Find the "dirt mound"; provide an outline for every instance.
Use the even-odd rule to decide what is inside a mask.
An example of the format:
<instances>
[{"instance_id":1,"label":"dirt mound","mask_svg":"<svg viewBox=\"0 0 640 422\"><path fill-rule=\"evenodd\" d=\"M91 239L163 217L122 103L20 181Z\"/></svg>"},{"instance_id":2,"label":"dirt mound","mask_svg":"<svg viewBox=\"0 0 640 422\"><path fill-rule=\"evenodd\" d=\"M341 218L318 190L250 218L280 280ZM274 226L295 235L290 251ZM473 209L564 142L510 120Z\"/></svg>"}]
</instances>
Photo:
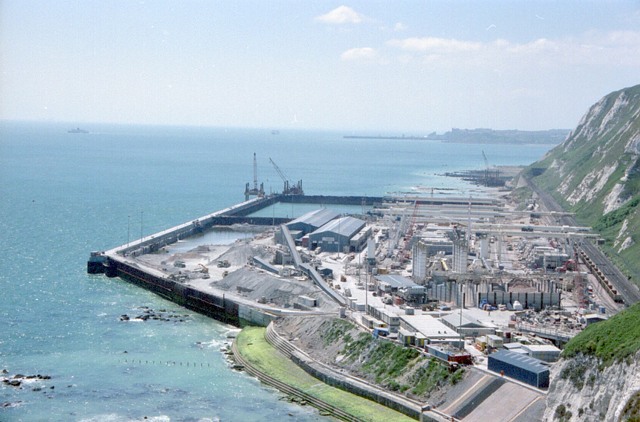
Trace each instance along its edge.
<instances>
[{"instance_id":1,"label":"dirt mound","mask_svg":"<svg viewBox=\"0 0 640 422\"><path fill-rule=\"evenodd\" d=\"M267 246L263 245L252 245L249 240L238 240L224 253L217 258L219 260L227 260L230 264L239 266L244 265L249 261L249 258L256 256L263 258L269 261L273 259L275 253Z\"/></svg>"},{"instance_id":2,"label":"dirt mound","mask_svg":"<svg viewBox=\"0 0 640 422\"><path fill-rule=\"evenodd\" d=\"M317 299L318 307L323 310L330 311L337 311L337 305L333 303L310 281L301 281L283 278L249 267L244 267L230 273L221 280L211 283L211 285L219 289L229 291L255 301L259 300L268 303L274 304L280 307L284 307L288 305L292 307L298 302L298 297L302 295Z\"/></svg>"}]
</instances>

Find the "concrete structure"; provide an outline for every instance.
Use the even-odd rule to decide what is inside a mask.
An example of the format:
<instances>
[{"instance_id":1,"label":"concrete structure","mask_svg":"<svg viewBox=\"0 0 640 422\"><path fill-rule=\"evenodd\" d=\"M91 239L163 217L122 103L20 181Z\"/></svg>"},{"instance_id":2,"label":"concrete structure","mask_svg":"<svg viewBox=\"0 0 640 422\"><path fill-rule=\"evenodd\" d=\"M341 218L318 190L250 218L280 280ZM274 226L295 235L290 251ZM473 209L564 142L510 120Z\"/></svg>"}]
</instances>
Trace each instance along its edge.
<instances>
[{"instance_id":1,"label":"concrete structure","mask_svg":"<svg viewBox=\"0 0 640 422\"><path fill-rule=\"evenodd\" d=\"M350 240L366 225L365 221L352 217L343 217L331 221L313 232L309 234L309 249L321 248L322 251L331 252L342 252L349 251L350 245Z\"/></svg>"},{"instance_id":2,"label":"concrete structure","mask_svg":"<svg viewBox=\"0 0 640 422\"><path fill-rule=\"evenodd\" d=\"M545 308L553 306L560 306L562 296L562 292L553 292L549 293L539 292L508 292L497 290L486 293L481 292L477 293L477 303L481 304L485 302L496 307L501 304L513 306L514 310L522 310L520 309L515 309L518 302L526 309L532 308L538 311Z\"/></svg>"},{"instance_id":3,"label":"concrete structure","mask_svg":"<svg viewBox=\"0 0 640 422\"><path fill-rule=\"evenodd\" d=\"M421 241L413 243L412 252L412 276L415 281L422 284L426 281L428 274L427 272L428 256L429 258L428 251L426 244Z\"/></svg>"}]
</instances>

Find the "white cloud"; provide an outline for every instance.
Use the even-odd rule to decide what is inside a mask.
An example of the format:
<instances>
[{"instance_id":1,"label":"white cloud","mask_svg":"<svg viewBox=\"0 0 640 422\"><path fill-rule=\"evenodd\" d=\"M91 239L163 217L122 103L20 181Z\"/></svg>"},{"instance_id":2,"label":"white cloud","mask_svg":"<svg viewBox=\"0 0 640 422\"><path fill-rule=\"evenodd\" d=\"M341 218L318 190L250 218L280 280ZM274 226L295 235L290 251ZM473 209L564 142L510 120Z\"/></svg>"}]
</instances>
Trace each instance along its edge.
<instances>
[{"instance_id":1,"label":"white cloud","mask_svg":"<svg viewBox=\"0 0 640 422\"><path fill-rule=\"evenodd\" d=\"M407 28L407 26L403 23L401 22L397 22L394 26L394 31L399 32L405 31Z\"/></svg>"},{"instance_id":2,"label":"white cloud","mask_svg":"<svg viewBox=\"0 0 640 422\"><path fill-rule=\"evenodd\" d=\"M316 17L315 19L320 22L328 24L336 24L334 25L352 23L356 24L362 22L363 16L351 8L347 6L342 5L331 11L326 14Z\"/></svg>"},{"instance_id":3,"label":"white cloud","mask_svg":"<svg viewBox=\"0 0 640 422\"><path fill-rule=\"evenodd\" d=\"M345 61L364 60L369 60L374 59L379 55L375 49L368 47L363 48L354 48L347 50L341 54L341 59Z\"/></svg>"},{"instance_id":4,"label":"white cloud","mask_svg":"<svg viewBox=\"0 0 640 422\"><path fill-rule=\"evenodd\" d=\"M417 37L389 40L386 45L400 50L405 54L411 54L428 62L433 62L434 58L442 64L451 63L504 63L515 62L532 66L561 64L578 65L608 65L615 63L631 66L640 66L640 31L613 31L609 32L588 33L577 37L558 39L539 38L526 43L516 43L503 39L498 39L488 42L481 42L432 37Z\"/></svg>"}]
</instances>

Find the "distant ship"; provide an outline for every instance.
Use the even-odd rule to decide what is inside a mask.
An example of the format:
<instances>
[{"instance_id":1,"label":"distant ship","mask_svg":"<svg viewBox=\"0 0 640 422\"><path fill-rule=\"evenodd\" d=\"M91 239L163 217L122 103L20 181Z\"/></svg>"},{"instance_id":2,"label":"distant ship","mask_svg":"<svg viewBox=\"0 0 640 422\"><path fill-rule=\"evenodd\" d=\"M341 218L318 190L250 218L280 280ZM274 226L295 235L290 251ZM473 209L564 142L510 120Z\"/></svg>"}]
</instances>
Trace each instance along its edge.
<instances>
[{"instance_id":1,"label":"distant ship","mask_svg":"<svg viewBox=\"0 0 640 422\"><path fill-rule=\"evenodd\" d=\"M272 130L271 133L273 135L278 135L280 133L279 130Z\"/></svg>"},{"instance_id":2,"label":"distant ship","mask_svg":"<svg viewBox=\"0 0 640 422\"><path fill-rule=\"evenodd\" d=\"M82 129L78 127L77 127L74 129L68 130L68 133L81 134L85 134L89 133L89 131Z\"/></svg>"}]
</instances>

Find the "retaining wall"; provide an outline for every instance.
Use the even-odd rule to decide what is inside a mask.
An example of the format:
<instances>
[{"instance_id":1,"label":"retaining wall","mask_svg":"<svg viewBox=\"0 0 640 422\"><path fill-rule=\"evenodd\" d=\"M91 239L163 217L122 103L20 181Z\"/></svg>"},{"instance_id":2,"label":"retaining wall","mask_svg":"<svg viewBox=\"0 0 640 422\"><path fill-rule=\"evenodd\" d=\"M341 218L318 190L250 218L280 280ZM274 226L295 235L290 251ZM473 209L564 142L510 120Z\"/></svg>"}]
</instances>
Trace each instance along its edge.
<instances>
[{"instance_id":1,"label":"retaining wall","mask_svg":"<svg viewBox=\"0 0 640 422\"><path fill-rule=\"evenodd\" d=\"M175 281L156 276L126 263L108 258L105 274L109 277L119 277L124 280L153 292L179 305L222 322L240 327L248 325L266 326L276 317L258 309L238 303L224 295L220 296L200 291Z\"/></svg>"}]
</instances>

